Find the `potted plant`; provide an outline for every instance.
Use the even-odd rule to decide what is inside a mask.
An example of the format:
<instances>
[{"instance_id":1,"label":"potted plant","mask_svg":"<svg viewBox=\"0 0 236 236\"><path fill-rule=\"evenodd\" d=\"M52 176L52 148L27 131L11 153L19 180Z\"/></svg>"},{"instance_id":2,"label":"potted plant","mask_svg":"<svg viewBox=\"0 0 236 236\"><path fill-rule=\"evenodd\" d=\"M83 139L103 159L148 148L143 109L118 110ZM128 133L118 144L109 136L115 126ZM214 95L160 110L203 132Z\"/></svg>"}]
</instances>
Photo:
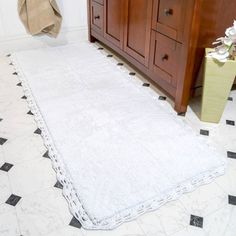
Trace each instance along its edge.
<instances>
[{"instance_id":1,"label":"potted plant","mask_svg":"<svg viewBox=\"0 0 236 236\"><path fill-rule=\"evenodd\" d=\"M218 123L220 120L224 110L231 89L235 79L236 73L236 21L234 21L234 25L226 30L225 36L218 39L212 44L217 46L212 49L206 49L205 61L204 66L204 76L203 91L201 111L201 120L207 122L211 122Z\"/></svg>"}]
</instances>

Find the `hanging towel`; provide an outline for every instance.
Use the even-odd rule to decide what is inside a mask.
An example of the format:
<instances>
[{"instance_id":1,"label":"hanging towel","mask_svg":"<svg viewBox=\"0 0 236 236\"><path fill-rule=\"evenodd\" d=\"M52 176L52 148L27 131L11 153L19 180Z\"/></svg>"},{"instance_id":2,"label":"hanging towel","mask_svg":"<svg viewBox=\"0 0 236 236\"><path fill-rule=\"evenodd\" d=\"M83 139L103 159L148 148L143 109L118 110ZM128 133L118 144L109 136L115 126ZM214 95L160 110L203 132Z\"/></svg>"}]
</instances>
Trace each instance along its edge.
<instances>
[{"instance_id":1,"label":"hanging towel","mask_svg":"<svg viewBox=\"0 0 236 236\"><path fill-rule=\"evenodd\" d=\"M61 25L62 17L59 9L55 0L18 0L18 12L21 19L26 29L31 35L35 35L43 33L47 34L53 37L57 37L59 33Z\"/></svg>"}]
</instances>

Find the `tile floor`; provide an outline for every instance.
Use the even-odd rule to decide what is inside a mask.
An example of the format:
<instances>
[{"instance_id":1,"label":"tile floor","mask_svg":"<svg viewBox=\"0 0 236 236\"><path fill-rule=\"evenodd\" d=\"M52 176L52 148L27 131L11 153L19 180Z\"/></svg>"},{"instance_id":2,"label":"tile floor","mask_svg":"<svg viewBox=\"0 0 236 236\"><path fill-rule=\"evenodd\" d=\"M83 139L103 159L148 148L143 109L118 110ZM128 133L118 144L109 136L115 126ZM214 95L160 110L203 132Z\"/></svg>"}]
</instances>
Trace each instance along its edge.
<instances>
[{"instance_id":1,"label":"tile floor","mask_svg":"<svg viewBox=\"0 0 236 236\"><path fill-rule=\"evenodd\" d=\"M57 181L41 137L36 125L33 114L29 111L21 85L18 80L16 72L8 56L0 58L0 236L75 236L184 236L236 236L236 129L235 125L236 117L236 91L232 91L226 108L220 124L209 124L200 122L197 116L199 108L199 98L193 101L184 119L196 132L200 133L207 139L211 139L223 149L229 165L225 175L216 179L213 183L201 187L192 193L184 195L177 201L170 202L156 211L146 214L131 222L127 223L112 231L87 231L81 228L80 223L72 217L68 209L67 204L61 193L62 186ZM171 101L153 87L151 83L140 76L130 68L130 75L136 75L133 79L141 79L144 89L155 89L159 98L165 106L171 109ZM107 60L113 60L115 56L109 51L98 46L108 56ZM127 65L119 59L120 63L118 67Z\"/></svg>"}]
</instances>

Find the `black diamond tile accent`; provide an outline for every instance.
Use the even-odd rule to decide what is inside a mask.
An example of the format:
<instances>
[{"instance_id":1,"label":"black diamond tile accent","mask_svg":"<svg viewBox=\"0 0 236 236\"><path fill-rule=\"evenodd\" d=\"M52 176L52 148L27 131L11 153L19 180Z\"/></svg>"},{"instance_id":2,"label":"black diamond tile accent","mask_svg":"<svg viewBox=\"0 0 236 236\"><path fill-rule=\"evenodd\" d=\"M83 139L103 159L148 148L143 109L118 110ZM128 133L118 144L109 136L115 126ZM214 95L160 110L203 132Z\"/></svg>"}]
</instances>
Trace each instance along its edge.
<instances>
[{"instance_id":1,"label":"black diamond tile accent","mask_svg":"<svg viewBox=\"0 0 236 236\"><path fill-rule=\"evenodd\" d=\"M201 128L200 133L200 134L205 136L209 136L209 131L207 130L202 130Z\"/></svg>"},{"instance_id":2,"label":"black diamond tile accent","mask_svg":"<svg viewBox=\"0 0 236 236\"><path fill-rule=\"evenodd\" d=\"M2 138L0 136L0 145L3 145L7 140L8 139Z\"/></svg>"},{"instance_id":3,"label":"black diamond tile accent","mask_svg":"<svg viewBox=\"0 0 236 236\"><path fill-rule=\"evenodd\" d=\"M231 205L235 205L236 207L236 196L229 195L228 198L228 203Z\"/></svg>"},{"instance_id":4,"label":"black diamond tile accent","mask_svg":"<svg viewBox=\"0 0 236 236\"><path fill-rule=\"evenodd\" d=\"M143 83L143 86L146 87L150 87L150 84L148 83Z\"/></svg>"},{"instance_id":5,"label":"black diamond tile accent","mask_svg":"<svg viewBox=\"0 0 236 236\"><path fill-rule=\"evenodd\" d=\"M13 167L13 165L9 163L4 163L0 168L0 170L7 172Z\"/></svg>"},{"instance_id":6,"label":"black diamond tile accent","mask_svg":"<svg viewBox=\"0 0 236 236\"><path fill-rule=\"evenodd\" d=\"M31 111L31 110L26 114L30 115L34 115Z\"/></svg>"},{"instance_id":7,"label":"black diamond tile accent","mask_svg":"<svg viewBox=\"0 0 236 236\"><path fill-rule=\"evenodd\" d=\"M61 189L63 189L63 186L58 180L54 186L55 187Z\"/></svg>"},{"instance_id":8,"label":"black diamond tile accent","mask_svg":"<svg viewBox=\"0 0 236 236\"><path fill-rule=\"evenodd\" d=\"M37 134L41 135L42 132L38 127L37 131L36 129L34 133Z\"/></svg>"},{"instance_id":9,"label":"black diamond tile accent","mask_svg":"<svg viewBox=\"0 0 236 236\"><path fill-rule=\"evenodd\" d=\"M103 50L105 48L99 47L98 50Z\"/></svg>"},{"instance_id":10,"label":"black diamond tile accent","mask_svg":"<svg viewBox=\"0 0 236 236\"><path fill-rule=\"evenodd\" d=\"M22 83L21 82L16 85L18 86L22 86Z\"/></svg>"},{"instance_id":11,"label":"black diamond tile accent","mask_svg":"<svg viewBox=\"0 0 236 236\"><path fill-rule=\"evenodd\" d=\"M12 54L7 54L6 57L10 57L11 55Z\"/></svg>"},{"instance_id":12,"label":"black diamond tile accent","mask_svg":"<svg viewBox=\"0 0 236 236\"><path fill-rule=\"evenodd\" d=\"M22 99L27 99L27 97L25 95L20 98Z\"/></svg>"},{"instance_id":13,"label":"black diamond tile accent","mask_svg":"<svg viewBox=\"0 0 236 236\"><path fill-rule=\"evenodd\" d=\"M106 56L110 58L114 56L110 54Z\"/></svg>"},{"instance_id":14,"label":"black diamond tile accent","mask_svg":"<svg viewBox=\"0 0 236 236\"><path fill-rule=\"evenodd\" d=\"M179 114L178 112L178 116L182 116L185 117L186 113L184 112L180 112Z\"/></svg>"},{"instance_id":15,"label":"black diamond tile accent","mask_svg":"<svg viewBox=\"0 0 236 236\"><path fill-rule=\"evenodd\" d=\"M228 151L227 154L228 159L229 158L236 159L236 152L234 152Z\"/></svg>"},{"instance_id":16,"label":"black diamond tile accent","mask_svg":"<svg viewBox=\"0 0 236 236\"><path fill-rule=\"evenodd\" d=\"M134 72L130 72L129 75L131 76L135 76L137 74Z\"/></svg>"},{"instance_id":17,"label":"black diamond tile accent","mask_svg":"<svg viewBox=\"0 0 236 236\"><path fill-rule=\"evenodd\" d=\"M11 63L8 64L12 66L13 66L13 65L12 61Z\"/></svg>"},{"instance_id":18,"label":"black diamond tile accent","mask_svg":"<svg viewBox=\"0 0 236 236\"><path fill-rule=\"evenodd\" d=\"M203 228L203 217L195 216L196 215L191 215L190 221L190 225L201 228Z\"/></svg>"},{"instance_id":19,"label":"black diamond tile accent","mask_svg":"<svg viewBox=\"0 0 236 236\"><path fill-rule=\"evenodd\" d=\"M235 121L230 120L226 120L226 124L228 125L235 126Z\"/></svg>"},{"instance_id":20,"label":"black diamond tile accent","mask_svg":"<svg viewBox=\"0 0 236 236\"><path fill-rule=\"evenodd\" d=\"M0 122L4 119L0 118Z\"/></svg>"},{"instance_id":21,"label":"black diamond tile accent","mask_svg":"<svg viewBox=\"0 0 236 236\"><path fill-rule=\"evenodd\" d=\"M5 203L13 206L17 206L15 205L20 201L21 197L16 195L12 194Z\"/></svg>"},{"instance_id":22,"label":"black diamond tile accent","mask_svg":"<svg viewBox=\"0 0 236 236\"><path fill-rule=\"evenodd\" d=\"M47 150L43 156L43 157L47 158L51 158L49 156L49 152Z\"/></svg>"},{"instance_id":23,"label":"black diamond tile accent","mask_svg":"<svg viewBox=\"0 0 236 236\"><path fill-rule=\"evenodd\" d=\"M70 223L69 224L69 225L80 229L82 226L80 222L74 217L73 217Z\"/></svg>"},{"instance_id":24,"label":"black diamond tile accent","mask_svg":"<svg viewBox=\"0 0 236 236\"><path fill-rule=\"evenodd\" d=\"M14 72L13 75L18 75L18 73L16 72Z\"/></svg>"},{"instance_id":25,"label":"black diamond tile accent","mask_svg":"<svg viewBox=\"0 0 236 236\"><path fill-rule=\"evenodd\" d=\"M233 97L228 97L228 101L233 101Z\"/></svg>"},{"instance_id":26,"label":"black diamond tile accent","mask_svg":"<svg viewBox=\"0 0 236 236\"><path fill-rule=\"evenodd\" d=\"M116 64L119 66L123 66L125 64L121 63Z\"/></svg>"},{"instance_id":27,"label":"black diamond tile accent","mask_svg":"<svg viewBox=\"0 0 236 236\"><path fill-rule=\"evenodd\" d=\"M159 96L159 100L161 100L165 101L167 98L164 96Z\"/></svg>"}]
</instances>

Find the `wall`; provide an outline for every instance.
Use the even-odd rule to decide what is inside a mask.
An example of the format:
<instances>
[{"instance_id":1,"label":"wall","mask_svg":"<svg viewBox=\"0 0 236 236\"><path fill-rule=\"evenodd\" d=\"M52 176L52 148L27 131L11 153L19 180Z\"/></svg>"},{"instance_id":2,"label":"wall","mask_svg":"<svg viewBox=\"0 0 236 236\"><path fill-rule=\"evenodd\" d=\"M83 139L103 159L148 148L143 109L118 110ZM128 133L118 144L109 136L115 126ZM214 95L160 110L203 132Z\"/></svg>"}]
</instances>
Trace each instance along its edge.
<instances>
[{"instance_id":1,"label":"wall","mask_svg":"<svg viewBox=\"0 0 236 236\"><path fill-rule=\"evenodd\" d=\"M59 6L63 17L63 22L61 32L57 39L54 39L47 36L39 36L33 37L27 34L22 24L19 19L17 12L17 0L0 0L0 55L1 55L17 50L31 49L33 48L49 46L59 45L77 41L86 40L87 38L87 0L56 0Z\"/></svg>"}]
</instances>

